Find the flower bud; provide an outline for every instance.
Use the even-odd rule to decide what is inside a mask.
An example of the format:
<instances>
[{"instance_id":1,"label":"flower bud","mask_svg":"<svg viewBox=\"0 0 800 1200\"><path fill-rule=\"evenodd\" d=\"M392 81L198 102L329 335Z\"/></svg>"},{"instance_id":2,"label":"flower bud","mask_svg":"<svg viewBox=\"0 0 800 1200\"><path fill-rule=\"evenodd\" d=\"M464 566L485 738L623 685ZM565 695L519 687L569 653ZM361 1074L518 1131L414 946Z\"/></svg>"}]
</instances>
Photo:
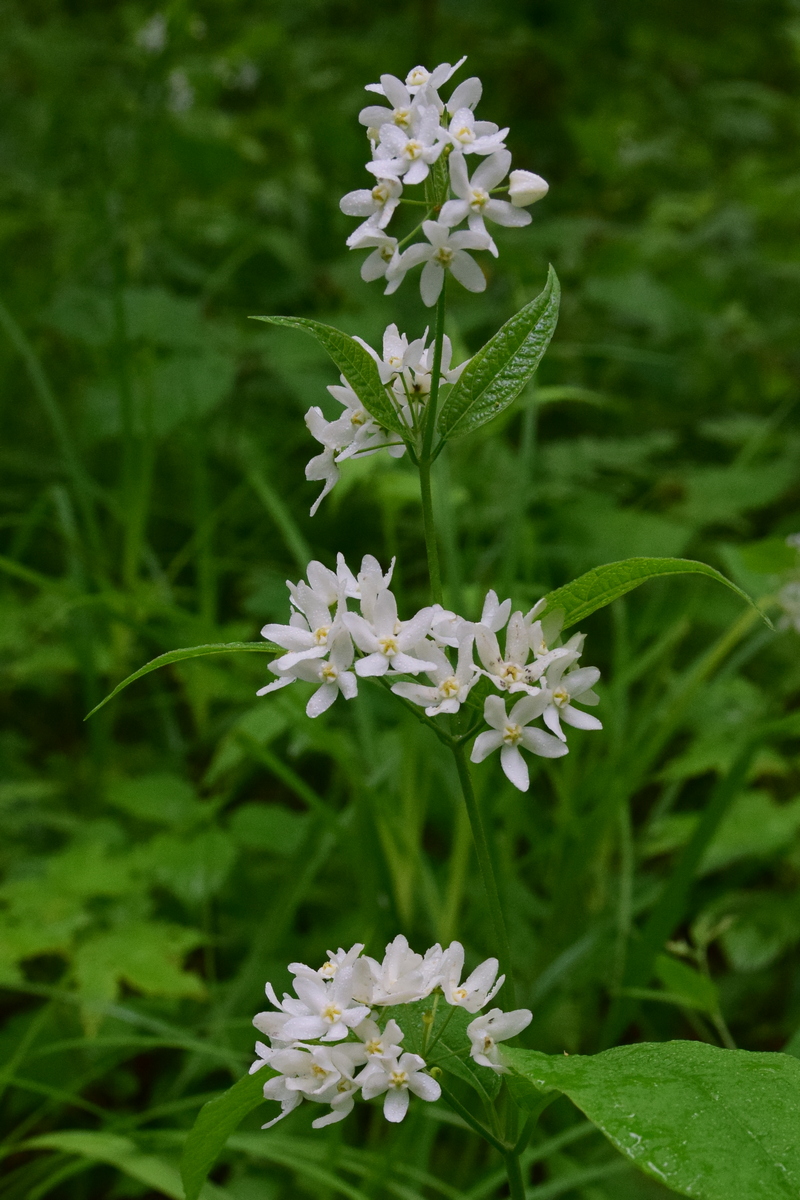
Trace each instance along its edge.
<instances>
[{"instance_id":1,"label":"flower bud","mask_svg":"<svg viewBox=\"0 0 800 1200\"><path fill-rule=\"evenodd\" d=\"M521 170L515 170L510 173L509 180L509 199L514 207L524 207L532 204L544 197L549 189L548 183L540 176L532 172Z\"/></svg>"}]
</instances>

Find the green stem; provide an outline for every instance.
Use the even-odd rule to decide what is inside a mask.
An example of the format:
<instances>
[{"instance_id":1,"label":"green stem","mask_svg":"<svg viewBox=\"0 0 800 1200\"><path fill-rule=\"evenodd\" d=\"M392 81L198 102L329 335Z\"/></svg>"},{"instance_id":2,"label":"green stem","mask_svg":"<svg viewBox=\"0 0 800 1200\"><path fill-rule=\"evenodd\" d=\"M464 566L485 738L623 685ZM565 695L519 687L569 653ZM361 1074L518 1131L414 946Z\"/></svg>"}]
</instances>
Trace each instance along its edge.
<instances>
[{"instance_id":1,"label":"green stem","mask_svg":"<svg viewBox=\"0 0 800 1200\"><path fill-rule=\"evenodd\" d=\"M509 1188L509 1195L512 1200L525 1200L526 1194L525 1185L521 1169L519 1157L513 1151L505 1154L505 1162Z\"/></svg>"},{"instance_id":2,"label":"green stem","mask_svg":"<svg viewBox=\"0 0 800 1200\"><path fill-rule=\"evenodd\" d=\"M446 1102L471 1128L488 1142L504 1156L508 1153L508 1147L492 1134L490 1130L474 1117L470 1112L445 1085L440 1083L442 1095Z\"/></svg>"},{"instance_id":3,"label":"green stem","mask_svg":"<svg viewBox=\"0 0 800 1200\"><path fill-rule=\"evenodd\" d=\"M461 785L481 874L489 905L489 910L497 945L501 969L505 975L504 994L506 1007L514 1008L516 1004L509 943L498 887L485 830L472 783L469 766L462 745L454 745L452 749Z\"/></svg>"},{"instance_id":4,"label":"green stem","mask_svg":"<svg viewBox=\"0 0 800 1200\"><path fill-rule=\"evenodd\" d=\"M437 305L434 334L434 357L431 380L431 388L427 405L422 447L419 457L420 486L424 529L432 602L442 604L442 580L431 487L432 448L435 431L444 334L446 283L446 273Z\"/></svg>"}]
</instances>

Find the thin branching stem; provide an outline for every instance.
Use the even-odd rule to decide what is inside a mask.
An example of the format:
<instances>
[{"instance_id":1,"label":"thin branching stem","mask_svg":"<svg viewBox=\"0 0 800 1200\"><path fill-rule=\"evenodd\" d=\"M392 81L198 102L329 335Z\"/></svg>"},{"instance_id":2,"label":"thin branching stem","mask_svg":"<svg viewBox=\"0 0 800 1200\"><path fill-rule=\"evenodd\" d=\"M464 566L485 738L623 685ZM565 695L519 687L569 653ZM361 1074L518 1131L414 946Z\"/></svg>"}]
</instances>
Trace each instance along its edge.
<instances>
[{"instance_id":1,"label":"thin branching stem","mask_svg":"<svg viewBox=\"0 0 800 1200\"><path fill-rule=\"evenodd\" d=\"M431 380L431 388L428 400L422 448L419 459L420 486L425 539L432 601L441 604L443 597L440 562L431 487L432 450L436 421L444 332L446 293L446 274L436 309L434 340L434 357Z\"/></svg>"}]
</instances>

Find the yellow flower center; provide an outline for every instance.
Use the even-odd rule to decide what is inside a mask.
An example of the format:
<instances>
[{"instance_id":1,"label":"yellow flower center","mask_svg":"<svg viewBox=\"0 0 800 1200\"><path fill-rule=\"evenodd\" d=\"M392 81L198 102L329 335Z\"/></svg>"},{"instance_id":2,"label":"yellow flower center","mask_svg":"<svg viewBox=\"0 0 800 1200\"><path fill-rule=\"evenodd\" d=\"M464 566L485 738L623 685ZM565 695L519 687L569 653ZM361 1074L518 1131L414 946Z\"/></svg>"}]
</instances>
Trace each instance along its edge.
<instances>
[{"instance_id":1,"label":"yellow flower center","mask_svg":"<svg viewBox=\"0 0 800 1200\"><path fill-rule=\"evenodd\" d=\"M342 1011L340 1007L332 1003L325 1006L321 1013L322 1019L332 1024L334 1024L342 1016Z\"/></svg>"},{"instance_id":2,"label":"yellow flower center","mask_svg":"<svg viewBox=\"0 0 800 1200\"><path fill-rule=\"evenodd\" d=\"M325 979L331 979L335 976L337 969L336 965L329 961L320 968L318 973Z\"/></svg>"},{"instance_id":3,"label":"yellow flower center","mask_svg":"<svg viewBox=\"0 0 800 1200\"><path fill-rule=\"evenodd\" d=\"M394 124L401 128L407 128L410 122L411 111L410 108L399 108L393 110L392 117Z\"/></svg>"},{"instance_id":4,"label":"yellow flower center","mask_svg":"<svg viewBox=\"0 0 800 1200\"><path fill-rule=\"evenodd\" d=\"M424 67L418 66L409 73L406 79L406 84L409 88L414 87L419 87L425 84L429 78L429 74Z\"/></svg>"},{"instance_id":5,"label":"yellow flower center","mask_svg":"<svg viewBox=\"0 0 800 1200\"><path fill-rule=\"evenodd\" d=\"M553 700L557 707L562 708L569 704L570 700L570 695L562 685L553 692Z\"/></svg>"},{"instance_id":6,"label":"yellow flower center","mask_svg":"<svg viewBox=\"0 0 800 1200\"><path fill-rule=\"evenodd\" d=\"M375 202L381 204L385 204L390 197L390 192L388 184L384 181L377 184L372 190L372 197Z\"/></svg>"},{"instance_id":7,"label":"yellow flower center","mask_svg":"<svg viewBox=\"0 0 800 1200\"><path fill-rule=\"evenodd\" d=\"M351 412L350 420L352 425L361 426L365 424L368 418L366 413L362 409L358 409Z\"/></svg>"},{"instance_id":8,"label":"yellow flower center","mask_svg":"<svg viewBox=\"0 0 800 1200\"><path fill-rule=\"evenodd\" d=\"M312 637L316 645L321 645L325 644L328 635L330 631L330 626L321 626L314 630L312 634Z\"/></svg>"},{"instance_id":9,"label":"yellow flower center","mask_svg":"<svg viewBox=\"0 0 800 1200\"><path fill-rule=\"evenodd\" d=\"M463 125L454 131L453 137L462 144L471 144L475 139L475 134L472 128L468 125Z\"/></svg>"},{"instance_id":10,"label":"yellow flower center","mask_svg":"<svg viewBox=\"0 0 800 1200\"><path fill-rule=\"evenodd\" d=\"M488 1034L484 1036L483 1045L483 1052L487 1053L494 1048L495 1043L493 1038Z\"/></svg>"},{"instance_id":11,"label":"yellow flower center","mask_svg":"<svg viewBox=\"0 0 800 1200\"><path fill-rule=\"evenodd\" d=\"M327 683L335 681L338 677L338 670L334 665L327 663L322 668L320 673L323 680Z\"/></svg>"},{"instance_id":12,"label":"yellow flower center","mask_svg":"<svg viewBox=\"0 0 800 1200\"><path fill-rule=\"evenodd\" d=\"M378 645L381 652L388 657L398 654L398 647L396 639L393 637L389 636L387 637L378 638Z\"/></svg>"},{"instance_id":13,"label":"yellow flower center","mask_svg":"<svg viewBox=\"0 0 800 1200\"><path fill-rule=\"evenodd\" d=\"M440 694L446 698L451 698L457 695L460 687L459 683L455 676L451 676L442 683L439 688Z\"/></svg>"},{"instance_id":14,"label":"yellow flower center","mask_svg":"<svg viewBox=\"0 0 800 1200\"><path fill-rule=\"evenodd\" d=\"M381 1053L381 1048L382 1050L380 1039L374 1038L365 1044L365 1049L367 1053L372 1055Z\"/></svg>"},{"instance_id":15,"label":"yellow flower center","mask_svg":"<svg viewBox=\"0 0 800 1200\"><path fill-rule=\"evenodd\" d=\"M404 152L406 157L412 161L416 160L422 153L424 149L423 144L415 139L407 141Z\"/></svg>"},{"instance_id":16,"label":"yellow flower center","mask_svg":"<svg viewBox=\"0 0 800 1200\"><path fill-rule=\"evenodd\" d=\"M508 663L503 663L499 672L499 678L507 682L517 682L524 678L524 669L517 664L510 662Z\"/></svg>"},{"instance_id":17,"label":"yellow flower center","mask_svg":"<svg viewBox=\"0 0 800 1200\"><path fill-rule=\"evenodd\" d=\"M516 723L509 722L505 724L502 737L503 742L507 745L516 746L522 737L523 727Z\"/></svg>"},{"instance_id":18,"label":"yellow flower center","mask_svg":"<svg viewBox=\"0 0 800 1200\"><path fill-rule=\"evenodd\" d=\"M482 188L477 187L470 189L470 207L475 211L481 211L488 202L490 198L489 194Z\"/></svg>"},{"instance_id":19,"label":"yellow flower center","mask_svg":"<svg viewBox=\"0 0 800 1200\"><path fill-rule=\"evenodd\" d=\"M458 988L454 989L452 994L455 1001L463 1000L467 998L469 993L463 986Z\"/></svg>"},{"instance_id":20,"label":"yellow flower center","mask_svg":"<svg viewBox=\"0 0 800 1200\"><path fill-rule=\"evenodd\" d=\"M391 262L394 252L392 245L385 244L379 249L380 256L386 263Z\"/></svg>"},{"instance_id":21,"label":"yellow flower center","mask_svg":"<svg viewBox=\"0 0 800 1200\"><path fill-rule=\"evenodd\" d=\"M314 1063L311 1068L312 1074L318 1077L325 1077L328 1073L325 1068L324 1068L318 1064Z\"/></svg>"},{"instance_id":22,"label":"yellow flower center","mask_svg":"<svg viewBox=\"0 0 800 1200\"><path fill-rule=\"evenodd\" d=\"M395 1088L400 1089L404 1087L407 1083L408 1077L407 1072L403 1071L393 1071L390 1076L390 1085Z\"/></svg>"},{"instance_id":23,"label":"yellow flower center","mask_svg":"<svg viewBox=\"0 0 800 1200\"><path fill-rule=\"evenodd\" d=\"M454 251L447 247L441 247L433 254L433 259L439 263L444 268L450 267L454 256Z\"/></svg>"}]
</instances>

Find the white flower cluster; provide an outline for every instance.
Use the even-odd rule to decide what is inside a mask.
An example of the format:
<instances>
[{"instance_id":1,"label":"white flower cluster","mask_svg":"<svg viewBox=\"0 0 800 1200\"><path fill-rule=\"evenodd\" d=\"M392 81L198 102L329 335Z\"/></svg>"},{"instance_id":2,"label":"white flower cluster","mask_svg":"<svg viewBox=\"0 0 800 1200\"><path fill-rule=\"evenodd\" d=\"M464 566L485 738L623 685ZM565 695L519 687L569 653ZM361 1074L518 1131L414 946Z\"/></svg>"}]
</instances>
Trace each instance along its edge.
<instances>
[{"instance_id":1,"label":"white flower cluster","mask_svg":"<svg viewBox=\"0 0 800 1200\"><path fill-rule=\"evenodd\" d=\"M341 416L331 422L327 420L319 407L313 405L304 416L307 428L324 449L307 463L305 475L309 481L324 481L323 490L311 508L312 516L339 479L339 463L349 458L367 457L385 448L393 458L403 456L406 447L402 438L382 427L366 410L345 377L341 375L341 385L331 385L326 389L344 407ZM374 360L389 403L393 406L410 439L421 431L423 414L430 394L434 359L434 345L427 345L428 329L421 337L410 342L405 333L401 334L394 323L387 327L383 337L382 356L360 338L355 338ZM456 383L467 362L451 369L452 349L450 339L444 335L440 368L440 385Z\"/></svg>"},{"instance_id":2,"label":"white flower cluster","mask_svg":"<svg viewBox=\"0 0 800 1200\"><path fill-rule=\"evenodd\" d=\"M388 945L382 963L362 954L363 944L329 954L329 959L318 971L302 963L290 964L295 994L278 999L270 983L265 991L275 1010L257 1014L252 1024L269 1038L270 1045L256 1042L257 1060L250 1066L251 1075L266 1064L276 1073L264 1085L264 1097L280 1102L281 1114L262 1128L271 1127L305 1100L330 1105L330 1112L312 1122L315 1129L342 1120L351 1112L358 1092L366 1101L384 1094L383 1112L389 1122L402 1122L409 1105L409 1091L426 1101L435 1101L442 1095L439 1083L430 1074L424 1057L401 1049L405 1035L394 1015L387 1018L387 1010L425 999L437 990L447 1004L476 1014L487 1005L503 984L504 976L497 978L498 960L490 957L461 982L465 949L455 941L445 951L438 943L423 955L413 952L401 934ZM475 1062L502 1074L497 1043L517 1035L532 1021L531 1011L522 1009L507 1013L495 1008L473 1020L466 1028L470 1053Z\"/></svg>"},{"instance_id":3,"label":"white flower cluster","mask_svg":"<svg viewBox=\"0 0 800 1200\"><path fill-rule=\"evenodd\" d=\"M545 601L540 601L526 614L511 611L511 600L500 602L493 590L487 594L479 622L471 622L437 604L420 609L410 620L399 620L396 599L389 587L395 562L385 574L375 558L367 554L356 577L339 553L336 572L313 560L308 566L307 582L287 583L293 610L289 624L267 624L260 633L287 652L269 664L277 679L257 692L262 696L302 679L319 685L306 706L307 715L314 718L330 707L341 693L348 700L357 695L358 677L388 676L392 692L423 709L428 717L457 713L480 678L488 679L500 694L486 696L483 715L490 728L476 737L471 760L478 763L500 748L502 768L509 780L523 792L529 788L529 772L521 750L552 759L568 753L562 723L581 729L602 729L600 721L574 704L595 705L600 701L593 688L600 675L597 667L578 667L585 636L578 633L559 646L563 614L544 614ZM521 696L508 713L503 693ZM426 674L427 684L401 678ZM358 602L360 612L348 610L349 599ZM531 724L540 717L550 733ZM497 635L506 629L502 651Z\"/></svg>"},{"instance_id":4,"label":"white flower cluster","mask_svg":"<svg viewBox=\"0 0 800 1200\"><path fill-rule=\"evenodd\" d=\"M481 292L486 286L484 275L468 250L487 250L497 257L498 250L484 223L486 219L502 226L526 226L532 219L524 209L547 194L548 185L540 176L524 170L511 171L507 187L500 187L511 169L511 155L503 142L509 130L475 118L474 111L482 95L482 82L475 76L458 85L445 102L438 93L463 63L463 57L454 67L443 63L431 72L419 65L410 72L404 82L388 73L365 89L382 96L387 103L367 106L358 118L366 126L373 157L365 166L376 178L374 187L345 194L339 205L344 213L364 220L346 241L350 249L371 249L360 271L365 280L386 278L386 294L396 291L409 269L424 262L420 285L423 302L430 307L437 302L447 269L468 291ZM434 188L426 193L427 212L420 225L400 241L385 230L403 199L404 187L424 183L444 162L445 170L434 176ZM400 250L420 229L427 240ZM510 200L496 199L495 192L506 192ZM466 220L468 229L451 232ZM477 165L470 175L469 155Z\"/></svg>"}]
</instances>

